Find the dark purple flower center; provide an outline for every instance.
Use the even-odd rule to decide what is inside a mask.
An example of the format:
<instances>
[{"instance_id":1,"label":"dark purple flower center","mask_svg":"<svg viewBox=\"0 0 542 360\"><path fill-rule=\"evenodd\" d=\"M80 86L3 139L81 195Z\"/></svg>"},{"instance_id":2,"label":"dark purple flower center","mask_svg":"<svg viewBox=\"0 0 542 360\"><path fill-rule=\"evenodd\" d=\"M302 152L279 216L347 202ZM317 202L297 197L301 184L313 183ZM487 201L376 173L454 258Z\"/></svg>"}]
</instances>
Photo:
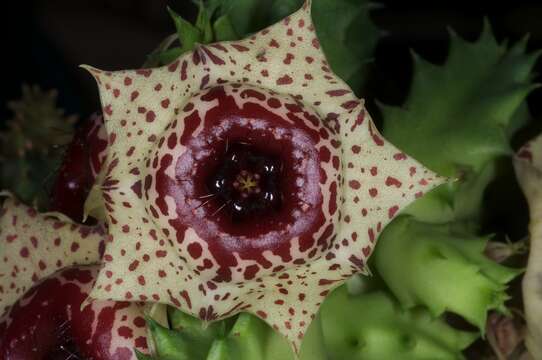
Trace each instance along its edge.
<instances>
[{"instance_id":1,"label":"dark purple flower center","mask_svg":"<svg viewBox=\"0 0 542 360\"><path fill-rule=\"evenodd\" d=\"M64 321L59 325L58 325L54 332L54 343L47 351L44 355L43 360L85 360L86 358L80 354L80 352L74 340L70 334L71 331L70 326L68 321Z\"/></svg>"},{"instance_id":2,"label":"dark purple flower center","mask_svg":"<svg viewBox=\"0 0 542 360\"><path fill-rule=\"evenodd\" d=\"M218 211L224 211L228 213L234 222L243 220L254 215L263 215L281 210L282 201L281 182L282 164L279 157L260 152L248 143L227 144L222 160L217 168L208 179L207 186L209 191L208 198L216 203Z\"/></svg>"},{"instance_id":3,"label":"dark purple flower center","mask_svg":"<svg viewBox=\"0 0 542 360\"><path fill-rule=\"evenodd\" d=\"M87 359L81 356L77 348L72 340L57 344L44 356L43 360L84 360Z\"/></svg>"}]
</instances>

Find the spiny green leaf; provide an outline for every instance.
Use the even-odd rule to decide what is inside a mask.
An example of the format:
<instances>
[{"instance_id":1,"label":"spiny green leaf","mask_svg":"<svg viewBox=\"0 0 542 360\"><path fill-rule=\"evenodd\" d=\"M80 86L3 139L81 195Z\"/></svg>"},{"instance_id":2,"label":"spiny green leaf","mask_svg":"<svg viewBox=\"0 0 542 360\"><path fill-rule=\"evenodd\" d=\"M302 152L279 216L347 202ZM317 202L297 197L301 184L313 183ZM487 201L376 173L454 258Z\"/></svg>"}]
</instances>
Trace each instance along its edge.
<instances>
[{"instance_id":1,"label":"spiny green leaf","mask_svg":"<svg viewBox=\"0 0 542 360\"><path fill-rule=\"evenodd\" d=\"M220 17L214 22L213 27L216 41L226 41L235 40L239 38L234 28L229 15L225 14Z\"/></svg>"},{"instance_id":2,"label":"spiny green leaf","mask_svg":"<svg viewBox=\"0 0 542 360\"><path fill-rule=\"evenodd\" d=\"M366 360L398 359L405 360L462 359L461 351L474 341L478 334L459 331L449 326L443 319L435 318L424 309L420 308L404 311L400 307L389 293L382 291L372 291L355 296L349 295L345 287L340 287L331 294L323 304L320 313L324 335L325 343L331 359Z\"/></svg>"},{"instance_id":3,"label":"spiny green leaf","mask_svg":"<svg viewBox=\"0 0 542 360\"><path fill-rule=\"evenodd\" d=\"M201 35L201 40L204 44L209 43L213 41L213 31L211 23L211 19L212 13L208 11L208 10L204 5L203 1L200 1L198 16L196 20L196 25L195 23L196 28L200 30Z\"/></svg>"},{"instance_id":4,"label":"spiny green leaf","mask_svg":"<svg viewBox=\"0 0 542 360\"><path fill-rule=\"evenodd\" d=\"M229 15L232 24L236 33L243 37L261 29L268 25L267 15L266 11L269 7L270 0L230 0L221 2L220 13Z\"/></svg>"},{"instance_id":5,"label":"spiny green leaf","mask_svg":"<svg viewBox=\"0 0 542 360\"><path fill-rule=\"evenodd\" d=\"M206 360L225 360L229 359L244 360L294 360L293 354L287 341L261 320L254 316L243 313L238 318L230 332L226 338L214 343ZM326 353L323 347L321 329L319 319L316 319L311 325L305 337L300 354L300 360L326 360Z\"/></svg>"},{"instance_id":6,"label":"spiny green leaf","mask_svg":"<svg viewBox=\"0 0 542 360\"><path fill-rule=\"evenodd\" d=\"M202 40L203 36L201 31L195 26L181 17L181 16L175 13L172 9L168 7L168 11L170 15L174 22L177 32L178 38L181 44L181 53L193 49L194 45Z\"/></svg>"},{"instance_id":7,"label":"spiny green leaf","mask_svg":"<svg viewBox=\"0 0 542 360\"><path fill-rule=\"evenodd\" d=\"M367 63L372 59L374 50L378 39L378 31L371 21L369 14L369 1L335 0L314 0L313 5L313 17L316 27L316 31L331 67L337 74L350 85L354 91L358 92L366 79Z\"/></svg>"},{"instance_id":8,"label":"spiny green leaf","mask_svg":"<svg viewBox=\"0 0 542 360\"><path fill-rule=\"evenodd\" d=\"M169 319L173 329L166 329L151 320L149 324L153 338L155 342L159 358L163 359L165 355L172 359L176 356L180 359L201 360L294 360L293 353L287 340L277 333L261 319L247 313L243 313L236 317L204 325L202 321L174 309L169 308ZM317 318L309 328L304 340L300 355L300 360L326 360L319 320Z\"/></svg>"},{"instance_id":9,"label":"spiny green leaf","mask_svg":"<svg viewBox=\"0 0 542 360\"><path fill-rule=\"evenodd\" d=\"M480 226L478 222L482 214L483 204L484 192L490 182L494 179L497 174L497 166L496 162L489 162L476 173L470 169L464 169L459 179L444 184L435 189L413 203L403 211L403 214L408 214L413 216L418 220L431 223L462 222L466 225L469 223L475 227Z\"/></svg>"},{"instance_id":10,"label":"spiny green leaf","mask_svg":"<svg viewBox=\"0 0 542 360\"><path fill-rule=\"evenodd\" d=\"M515 116L526 116L519 111L528 93L534 88L531 72L539 54L525 54L525 41L520 42L510 48L497 44L487 22L480 37L476 42L471 43L464 40L452 32L449 57L443 66L439 66L429 63L414 53L414 72L412 86L407 99L401 108L387 106L383 106L384 124L384 135L397 146L416 158L433 170L448 176L456 176L463 167L478 173L487 162L501 155L509 155L511 151L509 144L510 128L516 129L524 120Z\"/></svg>"},{"instance_id":11,"label":"spiny green leaf","mask_svg":"<svg viewBox=\"0 0 542 360\"><path fill-rule=\"evenodd\" d=\"M373 258L376 269L392 292L406 308L422 305L428 307L434 316L439 316L445 311L450 311L460 315L484 332L487 312L492 309L505 310L504 305L506 284L522 271L504 267L486 258L483 254L487 240L464 232L456 233L452 224L429 224L414 220L412 217L403 216L396 219L385 228L381 236Z\"/></svg>"},{"instance_id":12,"label":"spiny green leaf","mask_svg":"<svg viewBox=\"0 0 542 360\"><path fill-rule=\"evenodd\" d=\"M168 64L172 62L181 55L184 51L183 49L179 47L175 47L164 51L158 54L158 59L160 64Z\"/></svg>"},{"instance_id":13,"label":"spiny green leaf","mask_svg":"<svg viewBox=\"0 0 542 360\"><path fill-rule=\"evenodd\" d=\"M176 309L169 307L168 310L168 315L172 330L178 330L188 337L197 339L197 342L201 342L206 347L208 347L215 337L222 337L226 335L227 330L230 326L224 321L215 322L204 325L201 320L184 313Z\"/></svg>"},{"instance_id":14,"label":"spiny green leaf","mask_svg":"<svg viewBox=\"0 0 542 360\"><path fill-rule=\"evenodd\" d=\"M148 318L147 323L156 349L157 357L161 360L192 360L204 358L207 350L203 343L197 338L195 339L181 332L165 328L152 319Z\"/></svg>"}]
</instances>

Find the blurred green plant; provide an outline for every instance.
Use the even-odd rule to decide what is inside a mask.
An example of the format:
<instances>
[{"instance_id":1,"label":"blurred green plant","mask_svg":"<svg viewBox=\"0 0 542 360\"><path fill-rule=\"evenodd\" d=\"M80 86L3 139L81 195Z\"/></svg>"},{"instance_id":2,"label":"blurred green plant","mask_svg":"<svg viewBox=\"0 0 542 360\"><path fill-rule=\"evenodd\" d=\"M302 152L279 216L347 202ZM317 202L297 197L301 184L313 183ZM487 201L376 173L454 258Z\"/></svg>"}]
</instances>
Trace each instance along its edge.
<instances>
[{"instance_id":1,"label":"blurred green plant","mask_svg":"<svg viewBox=\"0 0 542 360\"><path fill-rule=\"evenodd\" d=\"M53 90L44 93L38 86L26 86L22 86L22 96L20 100L8 102L8 107L14 114L13 118L6 121L6 128L0 131L0 187L12 191L18 198L27 203L36 205L40 208L45 208L48 200L47 184L62 161L63 146L69 143L73 135L73 127L76 121L76 116L65 116L64 111L56 107L57 92Z\"/></svg>"}]
</instances>

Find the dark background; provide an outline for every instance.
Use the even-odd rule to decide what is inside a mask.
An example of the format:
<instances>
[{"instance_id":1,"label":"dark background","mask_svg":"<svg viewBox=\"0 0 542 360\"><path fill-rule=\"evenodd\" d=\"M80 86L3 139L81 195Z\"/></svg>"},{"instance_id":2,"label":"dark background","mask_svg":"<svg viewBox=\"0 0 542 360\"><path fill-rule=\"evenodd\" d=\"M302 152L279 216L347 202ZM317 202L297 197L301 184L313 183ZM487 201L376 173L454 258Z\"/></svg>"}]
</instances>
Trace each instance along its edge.
<instances>
[{"instance_id":1,"label":"dark background","mask_svg":"<svg viewBox=\"0 0 542 360\"><path fill-rule=\"evenodd\" d=\"M2 68L0 82L0 123L11 117L6 105L7 100L19 98L22 83L37 84L46 89L56 88L59 92L59 104L70 114L79 114L82 119L99 108L97 89L91 77L77 65L89 64L102 69L113 70L139 67L163 38L175 31L166 11L167 4L186 18L193 20L196 10L190 0L24 0L5 2L0 12ZM531 51L542 49L542 0L517 0L505 3L472 1L434 1L430 3L410 0L400 1L375 0L380 6L372 10L372 18L383 34L377 48L368 88L365 92L369 97L393 104L400 104L408 90L411 74L410 47L432 62L442 63L446 57L449 42L447 28L451 27L467 40L475 40L481 31L484 16L488 18L499 41L506 39L517 41L528 33L531 35L527 48ZM522 198L518 188L508 189L509 184L514 183L510 165L500 182L490 188L488 198L499 202L491 205L495 210L487 221L487 229L497 232L501 230L516 239L524 236L527 218L525 203L517 204ZM533 122L527 132L532 134L542 129L542 88L532 92L528 99L531 112L538 121ZM542 60L536 65L536 73L541 74ZM542 76L537 75L536 80L542 83Z\"/></svg>"},{"instance_id":2,"label":"dark background","mask_svg":"<svg viewBox=\"0 0 542 360\"><path fill-rule=\"evenodd\" d=\"M40 84L44 89L58 88L60 105L69 112L85 116L98 109L98 98L93 80L77 66L84 63L108 70L139 67L147 55L165 36L175 31L166 11L167 4L189 19L195 17L195 8L189 0L38 0L6 2L1 10L3 47L1 52L3 63L2 79L0 83L0 120L11 116L5 106L5 101L19 97L21 83ZM377 48L369 94L387 103L399 104L407 90L411 74L411 63L408 49L412 48L431 61L443 62L448 48L448 25L466 39L475 40L481 29L483 16L488 17L499 40L507 39L516 40L528 33L532 34L529 49L542 49L542 2L533 0L490 4L474 1L437 1L430 3L415 1L378 1L382 6L372 11L372 18L384 34ZM529 100L534 116L542 117L542 90L537 90L530 96Z\"/></svg>"}]
</instances>

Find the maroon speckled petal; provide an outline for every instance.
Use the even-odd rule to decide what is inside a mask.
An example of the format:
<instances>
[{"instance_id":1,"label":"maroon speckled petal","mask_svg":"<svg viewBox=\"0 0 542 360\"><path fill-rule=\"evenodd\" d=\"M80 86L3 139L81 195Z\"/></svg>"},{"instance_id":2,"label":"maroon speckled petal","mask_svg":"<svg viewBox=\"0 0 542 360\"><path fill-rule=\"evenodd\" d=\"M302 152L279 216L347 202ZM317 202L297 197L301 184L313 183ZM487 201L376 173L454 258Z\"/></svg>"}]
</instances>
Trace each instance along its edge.
<instances>
[{"instance_id":1,"label":"maroon speckled petal","mask_svg":"<svg viewBox=\"0 0 542 360\"><path fill-rule=\"evenodd\" d=\"M92 227L76 224L64 216L58 213L39 213L35 210L21 203L5 192L0 218L0 316L35 283L62 268L76 264L95 264L100 262L101 253L104 249L105 231L101 226Z\"/></svg>"},{"instance_id":2,"label":"maroon speckled petal","mask_svg":"<svg viewBox=\"0 0 542 360\"><path fill-rule=\"evenodd\" d=\"M103 360L136 360L134 349L148 354L148 347L146 335L146 325L142 305L128 302L96 301L91 304L82 306L92 287L99 269L97 265L66 268L37 284L26 293L0 321L0 358L5 359L41 359L55 351L59 355L64 354L66 359L81 356L86 359ZM71 346L66 348L65 341L70 341ZM77 351L77 356L72 352Z\"/></svg>"}]
</instances>

